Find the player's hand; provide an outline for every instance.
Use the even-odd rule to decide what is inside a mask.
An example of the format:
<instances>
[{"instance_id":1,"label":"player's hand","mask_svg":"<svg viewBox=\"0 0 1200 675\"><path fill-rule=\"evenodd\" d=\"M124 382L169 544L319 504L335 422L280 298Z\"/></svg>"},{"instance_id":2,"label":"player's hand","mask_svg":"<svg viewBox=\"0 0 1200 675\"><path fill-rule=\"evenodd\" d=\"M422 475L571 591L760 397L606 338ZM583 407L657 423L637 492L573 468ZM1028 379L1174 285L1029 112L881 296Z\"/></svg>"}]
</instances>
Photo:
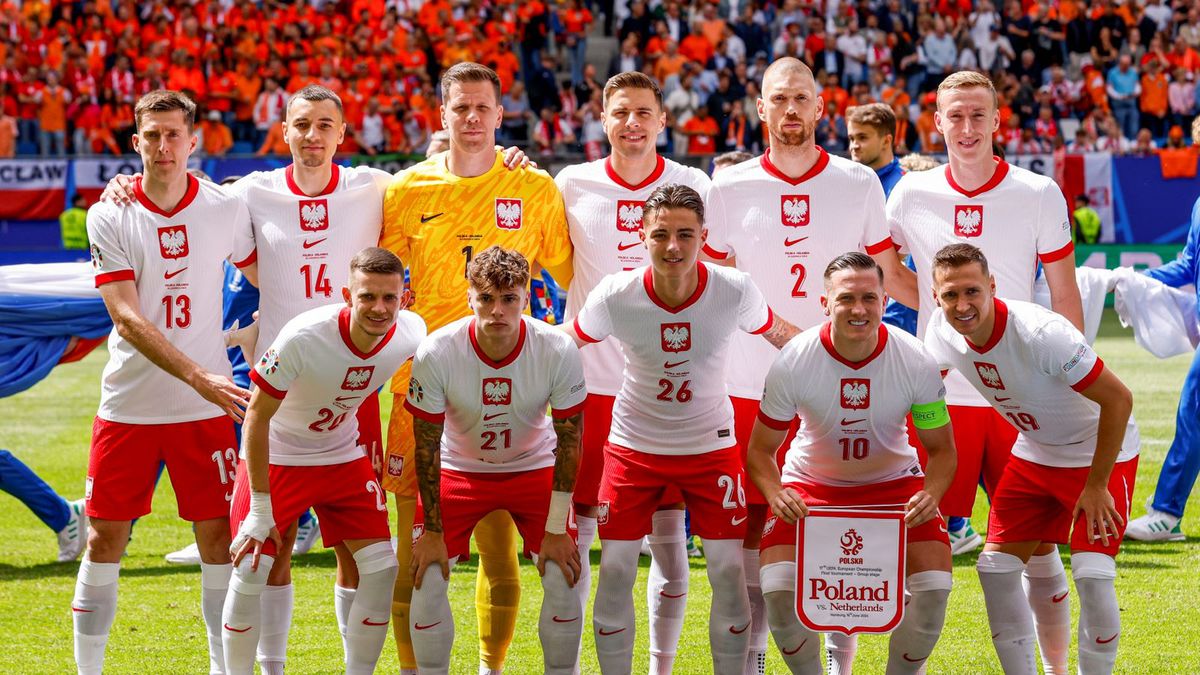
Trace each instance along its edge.
<instances>
[{"instance_id":1,"label":"player's hand","mask_svg":"<svg viewBox=\"0 0 1200 675\"><path fill-rule=\"evenodd\" d=\"M921 490L914 494L908 501L905 508L905 523L908 528L913 528L924 524L937 514L938 502L927 491Z\"/></svg>"},{"instance_id":2,"label":"player's hand","mask_svg":"<svg viewBox=\"0 0 1200 675\"><path fill-rule=\"evenodd\" d=\"M539 168L537 163L528 157L521 148L515 146L511 146L507 148L503 148L504 153L504 164L507 169L512 170L520 168L531 168L535 169ZM496 146L498 150L502 148Z\"/></svg>"},{"instance_id":3,"label":"player's hand","mask_svg":"<svg viewBox=\"0 0 1200 675\"><path fill-rule=\"evenodd\" d=\"M269 540L274 542L277 552L282 545L282 539L275 525L269 493L252 493L249 512L240 525L238 531L231 544L230 551L233 566L236 567L247 554L252 553L251 571L257 571L264 543Z\"/></svg>"},{"instance_id":4,"label":"player's hand","mask_svg":"<svg viewBox=\"0 0 1200 675\"><path fill-rule=\"evenodd\" d=\"M414 576L414 587L420 589L427 568L433 564L439 565L444 579L449 580L449 568L448 555L443 533L426 530L413 545L410 569Z\"/></svg>"},{"instance_id":5,"label":"player's hand","mask_svg":"<svg viewBox=\"0 0 1200 675\"><path fill-rule=\"evenodd\" d=\"M110 180L101 194L99 200L122 206L133 204L136 199L134 187L137 179L141 177L140 172L131 176L118 174Z\"/></svg>"},{"instance_id":6,"label":"player's hand","mask_svg":"<svg viewBox=\"0 0 1200 675\"><path fill-rule=\"evenodd\" d=\"M783 487L768 499L772 512L789 525L795 524L799 519L807 516L809 511L800 494L790 487Z\"/></svg>"},{"instance_id":7,"label":"player's hand","mask_svg":"<svg viewBox=\"0 0 1200 675\"><path fill-rule=\"evenodd\" d=\"M1076 522L1082 512L1084 516L1084 525L1087 529L1088 539L1093 542L1100 541L1104 546L1108 546L1110 537L1117 538L1119 529L1124 523L1123 517L1116 508L1113 497L1108 491L1106 486L1088 486L1084 487L1074 507L1072 515L1072 522Z\"/></svg>"},{"instance_id":8,"label":"player's hand","mask_svg":"<svg viewBox=\"0 0 1200 675\"><path fill-rule=\"evenodd\" d=\"M546 533L542 541L537 563L539 575L544 576L547 563L551 561L558 564L569 586L574 587L578 580L581 573L581 560L577 545L568 533L558 534Z\"/></svg>"},{"instance_id":9,"label":"player's hand","mask_svg":"<svg viewBox=\"0 0 1200 675\"><path fill-rule=\"evenodd\" d=\"M252 361L255 345L258 339L259 329L257 320L244 327L239 327L239 322L235 321L234 325L228 330L223 333L226 348L236 347L240 349L244 359L248 364L253 365ZM257 311L254 316L257 318Z\"/></svg>"},{"instance_id":10,"label":"player's hand","mask_svg":"<svg viewBox=\"0 0 1200 675\"><path fill-rule=\"evenodd\" d=\"M236 385L228 378L205 371L198 371L188 383L193 389L205 399L221 408L227 415L240 424L243 420L246 407L250 398L251 392Z\"/></svg>"}]
</instances>

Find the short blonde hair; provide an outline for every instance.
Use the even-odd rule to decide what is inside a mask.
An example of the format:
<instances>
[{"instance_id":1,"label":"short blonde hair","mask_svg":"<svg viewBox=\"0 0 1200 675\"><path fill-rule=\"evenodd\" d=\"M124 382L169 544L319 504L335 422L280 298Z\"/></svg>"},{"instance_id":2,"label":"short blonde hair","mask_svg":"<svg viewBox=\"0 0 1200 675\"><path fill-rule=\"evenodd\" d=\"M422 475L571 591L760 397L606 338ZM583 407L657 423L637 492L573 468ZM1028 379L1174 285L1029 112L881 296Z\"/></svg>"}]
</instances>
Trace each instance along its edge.
<instances>
[{"instance_id":1,"label":"short blonde hair","mask_svg":"<svg viewBox=\"0 0 1200 675\"><path fill-rule=\"evenodd\" d=\"M987 76L977 72L964 70L953 73L946 77L938 87L936 95L939 111L941 96L943 92L973 88L985 88L991 95L993 102L993 108L998 108L998 99L994 84Z\"/></svg>"},{"instance_id":2,"label":"short blonde hair","mask_svg":"<svg viewBox=\"0 0 1200 675\"><path fill-rule=\"evenodd\" d=\"M1197 116L1193 121L1191 127L1191 137L1194 145L1200 146L1200 116Z\"/></svg>"}]
</instances>

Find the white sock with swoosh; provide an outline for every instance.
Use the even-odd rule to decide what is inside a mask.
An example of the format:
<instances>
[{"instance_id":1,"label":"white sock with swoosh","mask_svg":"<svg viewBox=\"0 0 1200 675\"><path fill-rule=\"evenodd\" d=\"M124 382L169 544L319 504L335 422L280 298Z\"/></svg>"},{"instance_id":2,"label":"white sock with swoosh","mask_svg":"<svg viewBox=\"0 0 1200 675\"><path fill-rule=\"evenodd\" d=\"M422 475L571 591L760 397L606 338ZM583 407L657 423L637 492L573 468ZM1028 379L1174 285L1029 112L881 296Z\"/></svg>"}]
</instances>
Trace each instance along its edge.
<instances>
[{"instance_id":1,"label":"white sock with swoosh","mask_svg":"<svg viewBox=\"0 0 1200 675\"><path fill-rule=\"evenodd\" d=\"M650 642L650 673L670 673L674 660L685 617L689 577L689 568L687 555L684 511L679 509L656 511L652 518L652 532L647 538L652 557L647 588L647 598L650 620L649 630Z\"/></svg>"},{"instance_id":2,"label":"white sock with swoosh","mask_svg":"<svg viewBox=\"0 0 1200 675\"><path fill-rule=\"evenodd\" d=\"M703 539L708 579L712 588L709 633L715 673L739 673L743 670L750 642L751 617L742 558L742 539Z\"/></svg>"},{"instance_id":3,"label":"white sock with swoosh","mask_svg":"<svg viewBox=\"0 0 1200 675\"><path fill-rule=\"evenodd\" d=\"M419 673L433 675L448 675L455 633L453 615L448 598L448 581L443 578L441 568L435 564L427 567L420 588L414 588L409 613L412 646Z\"/></svg>"},{"instance_id":4,"label":"white sock with swoosh","mask_svg":"<svg viewBox=\"0 0 1200 675\"><path fill-rule=\"evenodd\" d=\"M578 657L577 646L580 642L583 622L583 615L575 592L568 584L558 563L548 562L544 575L541 579L544 595L539 620L539 633L544 659L544 672L548 675L570 675L574 672Z\"/></svg>"},{"instance_id":5,"label":"white sock with swoosh","mask_svg":"<svg viewBox=\"0 0 1200 675\"><path fill-rule=\"evenodd\" d=\"M1072 574L1074 578L1080 607L1078 636L1079 652L1079 673L1106 675L1113 672L1117 655L1121 625L1120 612L1115 591L1116 564L1112 557L1101 553L1089 552L1072 553Z\"/></svg>"},{"instance_id":6,"label":"white sock with swoosh","mask_svg":"<svg viewBox=\"0 0 1200 675\"><path fill-rule=\"evenodd\" d=\"M392 592L398 569L394 550L390 541L381 541L361 548L353 554L359 573L359 584L349 611L344 639L346 670L347 675L358 674L369 675L374 672L388 633Z\"/></svg>"},{"instance_id":7,"label":"white sock with swoosh","mask_svg":"<svg viewBox=\"0 0 1200 675\"><path fill-rule=\"evenodd\" d=\"M1032 556L1028 562L1023 577L1024 587L1033 615L1045 675L1068 675L1068 655L1070 643L1070 611L1069 588L1060 554L1056 550L1048 554Z\"/></svg>"},{"instance_id":8,"label":"white sock with swoosh","mask_svg":"<svg viewBox=\"0 0 1200 675\"><path fill-rule=\"evenodd\" d=\"M760 577L767 613L767 621L783 660L792 673L807 675L819 675L823 672L820 657L820 640L818 634L803 627L796 614L796 599L795 592L796 562L777 562L762 566Z\"/></svg>"}]
</instances>

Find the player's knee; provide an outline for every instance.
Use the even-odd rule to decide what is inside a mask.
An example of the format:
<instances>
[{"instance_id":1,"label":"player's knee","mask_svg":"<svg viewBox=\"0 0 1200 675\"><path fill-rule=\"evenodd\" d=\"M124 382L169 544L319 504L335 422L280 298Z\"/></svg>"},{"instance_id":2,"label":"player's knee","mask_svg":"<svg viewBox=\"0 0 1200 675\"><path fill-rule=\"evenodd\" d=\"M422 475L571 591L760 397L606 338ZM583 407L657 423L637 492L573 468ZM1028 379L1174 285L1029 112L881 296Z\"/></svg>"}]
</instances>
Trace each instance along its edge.
<instances>
[{"instance_id":1,"label":"player's knee","mask_svg":"<svg viewBox=\"0 0 1200 675\"><path fill-rule=\"evenodd\" d=\"M411 616L415 618L440 606L448 597L448 580L443 577L441 568L434 564L426 568L420 588L413 589L411 603Z\"/></svg>"},{"instance_id":2,"label":"player's knee","mask_svg":"<svg viewBox=\"0 0 1200 675\"><path fill-rule=\"evenodd\" d=\"M252 561L251 556L246 556L235 568L230 584L230 589L236 593L247 596L260 596L267 585L270 572L275 561L272 556L262 555L257 569L252 569Z\"/></svg>"},{"instance_id":3,"label":"player's knee","mask_svg":"<svg viewBox=\"0 0 1200 675\"><path fill-rule=\"evenodd\" d=\"M999 551L985 551L979 555L976 567L979 574L1003 574L1023 571L1026 565L1017 556Z\"/></svg>"},{"instance_id":4,"label":"player's knee","mask_svg":"<svg viewBox=\"0 0 1200 675\"><path fill-rule=\"evenodd\" d=\"M119 523L115 521L102 521L92 520L87 539L87 558L96 562L119 562L128 542L129 534L129 526L127 522Z\"/></svg>"},{"instance_id":5,"label":"player's knee","mask_svg":"<svg viewBox=\"0 0 1200 675\"><path fill-rule=\"evenodd\" d=\"M655 512L652 517L652 531L647 537L647 541L651 546L667 544L676 544L685 543L686 539L685 518L684 511L675 509L669 509Z\"/></svg>"},{"instance_id":6,"label":"player's knee","mask_svg":"<svg viewBox=\"0 0 1200 675\"><path fill-rule=\"evenodd\" d=\"M796 563L788 561L763 565L759 574L769 626L776 628L798 621L795 615L795 595Z\"/></svg>"},{"instance_id":7,"label":"player's knee","mask_svg":"<svg viewBox=\"0 0 1200 675\"><path fill-rule=\"evenodd\" d=\"M920 631L933 633L940 632L944 622L946 609L953 582L952 572L934 570L911 574L906 580L906 587L912 594L912 608L910 615L919 624L915 627Z\"/></svg>"},{"instance_id":8,"label":"player's knee","mask_svg":"<svg viewBox=\"0 0 1200 675\"><path fill-rule=\"evenodd\" d=\"M1094 552L1080 552L1071 554L1072 570L1072 576L1077 581L1082 579L1115 580L1117 571L1115 558L1105 554Z\"/></svg>"},{"instance_id":9,"label":"player's knee","mask_svg":"<svg viewBox=\"0 0 1200 675\"><path fill-rule=\"evenodd\" d=\"M545 574L540 578L546 600L558 604L578 605L578 600L576 594L567 581L560 567L555 563L551 562L546 565Z\"/></svg>"},{"instance_id":10,"label":"player's knee","mask_svg":"<svg viewBox=\"0 0 1200 675\"><path fill-rule=\"evenodd\" d=\"M369 593L373 598L382 594L385 598L386 588L393 587L397 575L398 567L393 549L390 541L381 541L364 547L353 553L352 559L356 566L360 589Z\"/></svg>"}]
</instances>

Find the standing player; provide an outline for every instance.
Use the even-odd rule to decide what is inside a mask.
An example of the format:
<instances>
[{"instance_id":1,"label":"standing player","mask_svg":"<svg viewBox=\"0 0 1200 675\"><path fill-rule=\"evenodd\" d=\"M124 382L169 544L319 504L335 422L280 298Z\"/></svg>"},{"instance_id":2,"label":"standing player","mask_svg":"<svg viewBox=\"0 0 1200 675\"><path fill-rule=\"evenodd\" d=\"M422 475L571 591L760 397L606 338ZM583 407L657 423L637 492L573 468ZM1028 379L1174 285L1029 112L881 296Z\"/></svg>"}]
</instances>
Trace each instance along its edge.
<instances>
[{"instance_id":1,"label":"standing player","mask_svg":"<svg viewBox=\"0 0 1200 675\"><path fill-rule=\"evenodd\" d=\"M774 62L765 72L757 112L768 130L771 146L761 157L720 172L715 178L707 203L714 226L704 251L713 258L725 260L750 274L766 296L769 305L785 319L803 330L820 324L824 319L811 274L848 250L864 250L874 257L888 276L889 292L915 305L915 280L899 261L886 228L883 190L873 172L860 164L828 154L814 142L814 130L825 109L810 68L796 58L784 57ZM733 338L736 357L728 372L729 393L733 398L737 439L744 451L755 421L767 371L777 355L774 349L758 340L742 336ZM747 492L750 508L743 554L746 570L758 570L759 539L766 514L765 500L752 485ZM755 574L751 574L749 591L754 618L752 649L758 662L750 672L760 672L768 636L762 598ZM908 282L907 293L891 287Z\"/></svg>"},{"instance_id":2,"label":"standing player","mask_svg":"<svg viewBox=\"0 0 1200 675\"><path fill-rule=\"evenodd\" d=\"M403 265L390 251L368 247L351 258L348 286L341 291L346 305L330 304L306 311L285 324L250 374L257 387L246 413L244 455L235 486L231 519L238 532L231 548L236 569L225 604L223 637L229 674L252 674L263 610L259 601L281 543L280 531L285 531L310 507L317 511L325 545L342 544L353 556L358 574L358 591L346 610L348 619L342 632L347 673L372 674L386 638L390 604L387 599L397 571L390 537L385 496L369 459L358 445L357 410L415 351L426 330L420 317L404 310Z\"/></svg>"},{"instance_id":3,"label":"standing player","mask_svg":"<svg viewBox=\"0 0 1200 675\"><path fill-rule=\"evenodd\" d=\"M477 254L468 265L468 302L473 314L439 329L423 342L414 360L406 405L413 415L417 442L416 465L424 514L423 533L413 545L411 566L417 583L411 610L413 646L420 673L448 674L454 635L454 619L447 594L450 567L468 555L470 535L482 518L497 509L511 513L524 540L526 553L535 556L545 594L538 624L546 674L570 675L576 666L583 611L571 587L579 579L579 553L567 527L579 455L579 426L586 393L580 353L567 335L545 323L522 315L528 305L529 263L518 253L493 246Z\"/></svg>"},{"instance_id":4,"label":"standing player","mask_svg":"<svg viewBox=\"0 0 1200 675\"><path fill-rule=\"evenodd\" d=\"M567 295L566 317L568 321L578 314L590 292L608 275L648 265L647 249L639 238L646 197L662 184L684 184L704 196L711 181L702 171L676 163L657 154L654 141L667 124L660 91L654 80L639 72L623 72L609 79L604 88L602 121L613 153L607 158L564 168L554 179L564 199L571 240L575 250L573 280ZM580 581L575 587L585 608L591 598L589 553L595 534L599 486L615 397L621 386L625 360L616 339L607 339L582 352L588 393L581 438L582 458L574 495L579 551L583 565ZM669 496L670 506L655 512L648 540L652 555L648 587L651 673L670 672L684 620L689 573L683 510L677 506L678 495Z\"/></svg>"},{"instance_id":5,"label":"standing player","mask_svg":"<svg viewBox=\"0 0 1200 675\"><path fill-rule=\"evenodd\" d=\"M549 270L563 286L569 283L571 250L561 198L548 173L528 168L505 170L502 154L494 148L495 134L502 121L499 79L494 70L466 61L450 68L442 75L442 121L450 136L450 150L402 172L386 193L381 244L409 262L415 301L413 308L433 331L467 314L463 301L467 291L466 267L475 253L498 244ZM511 517L502 510L482 519L475 536L481 559L476 601L480 622L481 672L501 670L515 626L520 593L515 533ZM408 389L408 368L403 368L392 383L395 397L389 427L384 487L397 494L398 531L405 532L412 526L417 494L413 460L412 416L403 408L403 395ZM401 669L411 673L415 667L408 634L408 605L414 578L407 572L410 548L402 544L397 551L401 568L394 597L393 618Z\"/></svg>"},{"instance_id":6,"label":"standing player","mask_svg":"<svg viewBox=\"0 0 1200 675\"><path fill-rule=\"evenodd\" d=\"M995 298L997 284L982 251L968 243L943 247L932 259L934 294L942 309L930 318L925 340L931 354L943 368L955 368L1018 433L1011 457L993 491L987 541L977 563L994 644L1005 673L1031 675L1038 673L1033 648L1035 625L1022 591L1022 574L1038 549L1060 543L1070 544L1072 571L1080 601L1078 672L1083 673L1112 673L1117 653L1121 619L1114 586L1118 552L1133 492L1140 436L1131 416L1132 394L1092 350L1083 335L1063 317L1032 303ZM1063 608L1064 628L1052 632L1036 626L1046 672L1066 673L1070 618L1065 587L1050 602Z\"/></svg>"},{"instance_id":7,"label":"standing player","mask_svg":"<svg viewBox=\"0 0 1200 675\"><path fill-rule=\"evenodd\" d=\"M769 519L763 539L761 578L771 629L785 661L793 673L822 673L817 636L802 625L796 615L796 523L813 506L862 506L904 503L907 532L906 589L910 594L901 623L890 636L887 673L914 673L922 671L940 636L952 582L950 546L937 506L955 474L953 438L938 369L914 336L881 325L885 297L882 271L866 253L843 253L825 268L822 304L830 320L786 345L770 369L748 453L751 475L781 523ZM923 475L916 450L909 445L906 420L911 412L918 434L929 453L928 473ZM788 451L781 479L775 452L797 414L803 422Z\"/></svg>"},{"instance_id":8,"label":"standing player","mask_svg":"<svg viewBox=\"0 0 1200 675\"><path fill-rule=\"evenodd\" d=\"M739 331L758 334L779 348L797 332L794 327L772 314L756 285L743 273L697 261L705 236L703 203L698 192L682 185L665 185L653 191L644 204L641 237L649 252L650 266L611 275L595 288L569 329L580 344L598 342L611 335L620 342L625 356L624 379L614 405L600 494L599 526L603 542L600 575L593 616L599 662L604 673L629 672L636 628L630 593L636 578L640 539L650 531L653 512L667 487L678 487L694 517L695 530L703 540L712 596L709 636L716 673L740 672L747 658L750 618L740 548L746 525L743 472L733 432L733 411L723 384L727 352L732 336Z\"/></svg>"},{"instance_id":9,"label":"standing player","mask_svg":"<svg viewBox=\"0 0 1200 675\"><path fill-rule=\"evenodd\" d=\"M135 106L137 133L132 140L144 163L144 176L134 184L136 204L126 209L98 203L89 210L87 224L96 281L115 326L109 341L110 360L103 373L101 403L94 423L85 498L91 527L85 559L80 566L73 603L75 658L80 673L101 673L109 631L115 615L120 562L129 538L131 521L149 513L159 463L165 461L177 496L180 517L193 522L201 557L202 608L208 634L211 672L224 672L220 635L221 608L230 577L228 514L237 444L230 418L239 422L248 392L233 384L221 334L221 266L233 249L233 230L249 221L245 206L213 185L187 175L187 160L198 142L193 132L195 105L181 93L161 90L144 95Z\"/></svg>"},{"instance_id":10,"label":"standing player","mask_svg":"<svg viewBox=\"0 0 1200 675\"><path fill-rule=\"evenodd\" d=\"M1039 260L1050 288L1052 308L1080 329L1083 324L1081 299L1076 282L1071 228L1063 193L1051 179L1008 164L992 154L991 139L999 124L995 89L986 76L966 71L949 75L938 88L935 123L946 141L949 162L944 168L909 174L895 188L886 206L892 237L915 262L920 303L917 336L924 336L924 327L937 305L930 305L933 257L943 246L966 241L988 254L1001 297L1030 302ZM958 465L955 480L941 504L944 515L970 517L981 476L985 490L991 494L1009 457L1016 433L957 372L946 378L948 404L954 424ZM1047 543L1036 551L1026 571L1030 592L1029 600L1040 625L1065 639L1070 617L1065 603L1052 600L1068 590L1063 565L1054 546ZM952 541L970 533L952 533Z\"/></svg>"}]
</instances>

